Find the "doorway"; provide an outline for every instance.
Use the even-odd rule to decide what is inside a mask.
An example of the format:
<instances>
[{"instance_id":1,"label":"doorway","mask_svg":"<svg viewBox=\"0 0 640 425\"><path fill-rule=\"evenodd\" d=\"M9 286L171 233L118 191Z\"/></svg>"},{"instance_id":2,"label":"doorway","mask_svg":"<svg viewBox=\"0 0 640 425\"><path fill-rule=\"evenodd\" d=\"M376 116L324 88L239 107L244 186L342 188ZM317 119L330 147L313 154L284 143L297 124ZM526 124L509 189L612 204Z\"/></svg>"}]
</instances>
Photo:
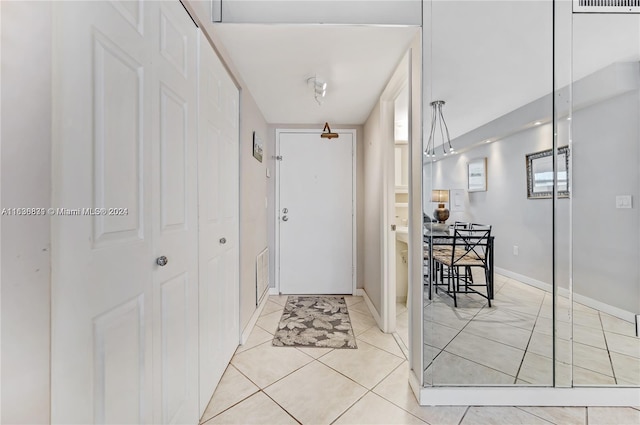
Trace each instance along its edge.
<instances>
[{"instance_id":1,"label":"doorway","mask_svg":"<svg viewBox=\"0 0 640 425\"><path fill-rule=\"evenodd\" d=\"M341 130L337 139L320 138L320 130L278 130L276 136L277 143L276 192L276 267L278 292L284 294L351 294L355 293L355 175L355 130Z\"/></svg>"}]
</instances>

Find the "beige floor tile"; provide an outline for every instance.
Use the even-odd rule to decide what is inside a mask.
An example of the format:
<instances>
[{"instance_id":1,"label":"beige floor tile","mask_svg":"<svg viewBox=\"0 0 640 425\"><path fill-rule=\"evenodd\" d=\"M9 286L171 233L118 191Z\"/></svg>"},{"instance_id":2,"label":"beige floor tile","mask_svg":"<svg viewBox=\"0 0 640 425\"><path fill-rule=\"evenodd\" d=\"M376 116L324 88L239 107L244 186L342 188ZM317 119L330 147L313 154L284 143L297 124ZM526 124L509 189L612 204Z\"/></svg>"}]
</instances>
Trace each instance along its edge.
<instances>
[{"instance_id":1,"label":"beige floor tile","mask_svg":"<svg viewBox=\"0 0 640 425\"><path fill-rule=\"evenodd\" d=\"M452 341L455 336L459 333L459 330L442 325L438 323L425 320L424 329L424 343L439 348L443 348Z\"/></svg>"},{"instance_id":2,"label":"beige floor tile","mask_svg":"<svg viewBox=\"0 0 640 425\"><path fill-rule=\"evenodd\" d=\"M447 347L446 351L459 356L515 377L525 352L516 348L482 338L469 333L463 330Z\"/></svg>"},{"instance_id":3,"label":"beige floor tile","mask_svg":"<svg viewBox=\"0 0 640 425\"><path fill-rule=\"evenodd\" d=\"M586 425L586 416L587 412L585 407L520 407L520 409L546 420L554 424L561 425Z\"/></svg>"},{"instance_id":4,"label":"beige floor tile","mask_svg":"<svg viewBox=\"0 0 640 425\"><path fill-rule=\"evenodd\" d=\"M235 353L240 353L264 343L268 341L272 341L274 336L270 333L256 325L244 345L239 346Z\"/></svg>"},{"instance_id":5,"label":"beige floor tile","mask_svg":"<svg viewBox=\"0 0 640 425\"><path fill-rule=\"evenodd\" d=\"M364 302L364 297L360 296L353 296L348 295L344 296L346 304L349 308L352 305L362 302Z\"/></svg>"},{"instance_id":6,"label":"beige floor tile","mask_svg":"<svg viewBox=\"0 0 640 425\"><path fill-rule=\"evenodd\" d=\"M452 385L456 386L463 385L509 385L514 383L515 377L506 374L447 352L448 351L442 351L428 368L425 373L425 381L440 386Z\"/></svg>"},{"instance_id":7,"label":"beige floor tile","mask_svg":"<svg viewBox=\"0 0 640 425\"><path fill-rule=\"evenodd\" d=\"M628 336L635 336L635 324L607 314L601 312L600 315L601 320L604 330L608 332L612 332Z\"/></svg>"},{"instance_id":8,"label":"beige floor tile","mask_svg":"<svg viewBox=\"0 0 640 425\"><path fill-rule=\"evenodd\" d=\"M363 341L358 341L358 350L335 350L319 359L319 361L350 378L359 384L367 388L371 389L389 374L394 369L405 360L389 353Z\"/></svg>"},{"instance_id":9,"label":"beige floor tile","mask_svg":"<svg viewBox=\"0 0 640 425\"><path fill-rule=\"evenodd\" d=\"M574 324L580 325L597 329L602 329L602 326L599 315L588 312L578 310L573 312L573 320Z\"/></svg>"},{"instance_id":10,"label":"beige floor tile","mask_svg":"<svg viewBox=\"0 0 640 425\"><path fill-rule=\"evenodd\" d=\"M288 295L270 295L269 298L269 300L274 302L283 306L285 306L286 303L288 298Z\"/></svg>"},{"instance_id":11,"label":"beige floor tile","mask_svg":"<svg viewBox=\"0 0 640 425\"><path fill-rule=\"evenodd\" d=\"M612 363L615 371L615 376L625 384L631 384L640 386L640 360L636 358L613 352L610 353Z\"/></svg>"},{"instance_id":12,"label":"beige floor tile","mask_svg":"<svg viewBox=\"0 0 640 425\"><path fill-rule=\"evenodd\" d=\"M488 323L500 323L525 329L530 331L533 330L536 321L536 317L537 316L510 310L499 310L501 309L491 308L486 308L479 312L476 318L484 321Z\"/></svg>"},{"instance_id":13,"label":"beige floor tile","mask_svg":"<svg viewBox=\"0 0 640 425\"><path fill-rule=\"evenodd\" d=\"M264 316L275 312L278 311L282 313L284 306L275 302L271 300L268 300L263 309L260 316Z\"/></svg>"},{"instance_id":14,"label":"beige floor tile","mask_svg":"<svg viewBox=\"0 0 640 425\"><path fill-rule=\"evenodd\" d=\"M296 349L316 359L334 350L333 348L315 347L296 347Z\"/></svg>"},{"instance_id":15,"label":"beige floor tile","mask_svg":"<svg viewBox=\"0 0 640 425\"><path fill-rule=\"evenodd\" d=\"M573 370L573 384L576 386L587 386L602 385L607 386L616 384L615 379L611 376L601 374L588 369L585 369L574 365Z\"/></svg>"},{"instance_id":16,"label":"beige floor tile","mask_svg":"<svg viewBox=\"0 0 640 425\"><path fill-rule=\"evenodd\" d=\"M549 425L550 422L515 407L470 407L459 425L505 425L522 424L533 425L540 424Z\"/></svg>"},{"instance_id":17,"label":"beige floor tile","mask_svg":"<svg viewBox=\"0 0 640 425\"><path fill-rule=\"evenodd\" d=\"M396 315L399 315L403 313L408 311L406 304L407 303L396 303Z\"/></svg>"},{"instance_id":18,"label":"beige floor tile","mask_svg":"<svg viewBox=\"0 0 640 425\"><path fill-rule=\"evenodd\" d=\"M435 407L423 406L419 406L408 382L409 378L408 363L404 362L379 384L373 390L373 392L430 424L447 425L457 425L464 414L466 407L462 406L441 406Z\"/></svg>"},{"instance_id":19,"label":"beige floor tile","mask_svg":"<svg viewBox=\"0 0 640 425\"><path fill-rule=\"evenodd\" d=\"M621 335L616 333L606 332L605 335L607 343L608 349L611 351L633 357L640 359L640 338Z\"/></svg>"},{"instance_id":20,"label":"beige floor tile","mask_svg":"<svg viewBox=\"0 0 640 425\"><path fill-rule=\"evenodd\" d=\"M604 350L578 343L573 343L573 364L576 366L591 370L608 376L613 376L613 373L608 352Z\"/></svg>"},{"instance_id":21,"label":"beige floor tile","mask_svg":"<svg viewBox=\"0 0 640 425\"><path fill-rule=\"evenodd\" d=\"M543 317L538 317L535 325L534 332L541 333L548 335L553 335L553 324L552 319ZM572 332L571 325L569 322L558 321L556 324L556 331L559 338L566 340L570 340Z\"/></svg>"},{"instance_id":22,"label":"beige floor tile","mask_svg":"<svg viewBox=\"0 0 640 425\"><path fill-rule=\"evenodd\" d=\"M370 392L357 402L339 418L333 424L345 424L349 425L358 424L381 424L385 425L398 424L425 424L425 422L381 397L375 394Z\"/></svg>"},{"instance_id":23,"label":"beige floor tile","mask_svg":"<svg viewBox=\"0 0 640 425\"><path fill-rule=\"evenodd\" d=\"M397 316L396 323L396 333L405 347L409 347L409 327L408 322L409 318L408 315L408 311Z\"/></svg>"},{"instance_id":24,"label":"beige floor tile","mask_svg":"<svg viewBox=\"0 0 640 425\"><path fill-rule=\"evenodd\" d=\"M264 330L272 334L276 332L282 315L282 311L278 311L259 317L256 324Z\"/></svg>"},{"instance_id":25,"label":"beige floor tile","mask_svg":"<svg viewBox=\"0 0 640 425\"><path fill-rule=\"evenodd\" d=\"M200 421L205 422L230 407L260 390L260 389L245 377L233 366L229 365L226 370L221 379Z\"/></svg>"},{"instance_id":26,"label":"beige floor tile","mask_svg":"<svg viewBox=\"0 0 640 425\"><path fill-rule=\"evenodd\" d=\"M215 417L206 423L207 425L214 424L236 424L247 425L260 424L271 425L276 424L280 425L293 424L298 424L295 420L273 401L262 392L258 392L241 403Z\"/></svg>"},{"instance_id":27,"label":"beige floor tile","mask_svg":"<svg viewBox=\"0 0 640 425\"><path fill-rule=\"evenodd\" d=\"M553 336L546 334L537 332L533 332L527 348L527 351L550 358L552 358L553 354Z\"/></svg>"},{"instance_id":28,"label":"beige floor tile","mask_svg":"<svg viewBox=\"0 0 640 425\"><path fill-rule=\"evenodd\" d=\"M366 389L319 362L315 361L265 389L267 394L288 412L303 424L329 424L344 412L367 392Z\"/></svg>"},{"instance_id":29,"label":"beige floor tile","mask_svg":"<svg viewBox=\"0 0 640 425\"><path fill-rule=\"evenodd\" d=\"M640 424L640 411L627 407L588 407L588 425L635 425Z\"/></svg>"},{"instance_id":30,"label":"beige floor tile","mask_svg":"<svg viewBox=\"0 0 640 425\"><path fill-rule=\"evenodd\" d=\"M355 311L350 311L349 314L353 330L355 335L357 336L362 333L377 325L374 319L369 315L364 315Z\"/></svg>"},{"instance_id":31,"label":"beige floor tile","mask_svg":"<svg viewBox=\"0 0 640 425\"><path fill-rule=\"evenodd\" d=\"M553 386L553 361L552 359L529 352L527 352L522 363L517 377L526 381L532 384L547 386Z\"/></svg>"},{"instance_id":32,"label":"beige floor tile","mask_svg":"<svg viewBox=\"0 0 640 425\"><path fill-rule=\"evenodd\" d=\"M364 315L372 317L371 313L366 303L364 302L360 302L350 305L352 306L348 306L348 309L349 313L355 311Z\"/></svg>"},{"instance_id":33,"label":"beige floor tile","mask_svg":"<svg viewBox=\"0 0 640 425\"><path fill-rule=\"evenodd\" d=\"M438 323L445 326L459 330L464 328L474 316L459 310L457 311L441 304L432 303L432 304L425 308L424 318L427 320Z\"/></svg>"},{"instance_id":34,"label":"beige floor tile","mask_svg":"<svg viewBox=\"0 0 640 425\"><path fill-rule=\"evenodd\" d=\"M401 358L405 357L403 353L392 334L387 334L383 333L380 329L376 327L372 327L372 328L358 336L358 340L361 340L386 351Z\"/></svg>"},{"instance_id":35,"label":"beige floor tile","mask_svg":"<svg viewBox=\"0 0 640 425\"><path fill-rule=\"evenodd\" d=\"M305 354L293 347L273 347L270 342L268 342L251 349L235 355L230 362L249 379L261 388L265 387L287 375L299 368L313 361L312 357Z\"/></svg>"},{"instance_id":36,"label":"beige floor tile","mask_svg":"<svg viewBox=\"0 0 640 425\"><path fill-rule=\"evenodd\" d=\"M573 335L574 341L587 345L602 349L606 349L605 339L603 330L579 325L575 324L573 327Z\"/></svg>"},{"instance_id":37,"label":"beige floor tile","mask_svg":"<svg viewBox=\"0 0 640 425\"><path fill-rule=\"evenodd\" d=\"M465 327L464 332L468 332L478 336L524 350L526 348L531 336L531 331L501 323L489 322L484 321L483 318L475 318Z\"/></svg>"}]
</instances>

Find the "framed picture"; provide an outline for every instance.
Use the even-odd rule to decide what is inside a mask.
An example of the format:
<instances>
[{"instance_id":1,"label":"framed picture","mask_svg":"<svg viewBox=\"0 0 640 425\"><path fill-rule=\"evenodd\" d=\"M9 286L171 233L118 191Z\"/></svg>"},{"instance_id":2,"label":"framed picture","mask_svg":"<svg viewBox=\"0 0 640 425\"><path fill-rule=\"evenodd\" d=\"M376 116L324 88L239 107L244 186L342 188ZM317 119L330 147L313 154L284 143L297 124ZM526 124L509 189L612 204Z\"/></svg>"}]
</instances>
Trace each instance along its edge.
<instances>
[{"instance_id":1,"label":"framed picture","mask_svg":"<svg viewBox=\"0 0 640 425\"><path fill-rule=\"evenodd\" d=\"M254 130L253 135L253 156L260 162L262 162L263 158L263 145L262 141L258 136Z\"/></svg>"},{"instance_id":2,"label":"framed picture","mask_svg":"<svg viewBox=\"0 0 640 425\"><path fill-rule=\"evenodd\" d=\"M468 192L474 192L487 191L487 161L486 157L473 160L467 163L468 173Z\"/></svg>"},{"instance_id":3,"label":"framed picture","mask_svg":"<svg viewBox=\"0 0 640 425\"><path fill-rule=\"evenodd\" d=\"M551 198L553 194L554 175L553 170L553 149L542 151L526 155L527 189L527 197L530 199L538 199ZM558 198L569 198L569 150L568 145L558 148L556 171L557 169L557 194Z\"/></svg>"}]
</instances>

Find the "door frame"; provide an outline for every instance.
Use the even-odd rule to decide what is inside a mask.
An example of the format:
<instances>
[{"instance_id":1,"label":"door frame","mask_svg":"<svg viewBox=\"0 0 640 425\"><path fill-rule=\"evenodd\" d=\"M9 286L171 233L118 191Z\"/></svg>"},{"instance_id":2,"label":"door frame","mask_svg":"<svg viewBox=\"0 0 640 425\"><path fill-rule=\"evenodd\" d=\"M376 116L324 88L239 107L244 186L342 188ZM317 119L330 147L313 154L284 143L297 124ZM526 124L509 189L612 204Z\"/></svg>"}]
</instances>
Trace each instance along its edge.
<instances>
[{"instance_id":1,"label":"door frame","mask_svg":"<svg viewBox=\"0 0 640 425\"><path fill-rule=\"evenodd\" d=\"M412 93L411 78L410 48L402 58L380 98L380 122L383 139L382 178L382 191L383 197L381 231L382 239L381 265L382 269L382 286L381 290L382 302L381 315L382 331L386 333L392 333L396 331L396 246L396 232L391 227L395 222L395 136L394 132L395 124L395 101L405 87L408 87L409 95L408 121L409 141L410 147L412 121L411 104ZM411 282L408 278L408 296L409 298ZM408 193L412 186L410 178L408 184ZM409 149L408 154L408 162L411 158L411 153ZM412 245L408 244L408 254ZM408 234L411 228L408 223Z\"/></svg>"},{"instance_id":2,"label":"door frame","mask_svg":"<svg viewBox=\"0 0 640 425\"><path fill-rule=\"evenodd\" d=\"M275 266L275 288L276 294L280 294L280 225L281 221L280 210L280 139L280 135L287 133L316 134L319 136L323 131L319 129L304 129L282 128L276 128L275 133L275 160L276 164L275 179L275 224L274 262ZM356 194L357 181L356 183L357 173L356 167L357 165L357 129L334 129L334 131L340 134L352 134L352 186L351 190L352 196L352 260L352 295L356 295L357 291L357 246L356 209L357 203Z\"/></svg>"}]
</instances>

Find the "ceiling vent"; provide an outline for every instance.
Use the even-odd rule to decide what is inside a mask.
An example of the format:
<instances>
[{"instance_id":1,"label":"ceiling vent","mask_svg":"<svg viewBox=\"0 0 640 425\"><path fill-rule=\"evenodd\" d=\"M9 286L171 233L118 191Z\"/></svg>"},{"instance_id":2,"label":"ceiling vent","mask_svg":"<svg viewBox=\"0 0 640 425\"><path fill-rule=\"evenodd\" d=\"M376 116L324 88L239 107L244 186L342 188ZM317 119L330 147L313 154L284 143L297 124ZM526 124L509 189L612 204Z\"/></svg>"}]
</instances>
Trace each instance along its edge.
<instances>
[{"instance_id":1,"label":"ceiling vent","mask_svg":"<svg viewBox=\"0 0 640 425\"><path fill-rule=\"evenodd\" d=\"M620 14L631 13L640 13L640 0L573 0L573 13L616 13Z\"/></svg>"}]
</instances>

